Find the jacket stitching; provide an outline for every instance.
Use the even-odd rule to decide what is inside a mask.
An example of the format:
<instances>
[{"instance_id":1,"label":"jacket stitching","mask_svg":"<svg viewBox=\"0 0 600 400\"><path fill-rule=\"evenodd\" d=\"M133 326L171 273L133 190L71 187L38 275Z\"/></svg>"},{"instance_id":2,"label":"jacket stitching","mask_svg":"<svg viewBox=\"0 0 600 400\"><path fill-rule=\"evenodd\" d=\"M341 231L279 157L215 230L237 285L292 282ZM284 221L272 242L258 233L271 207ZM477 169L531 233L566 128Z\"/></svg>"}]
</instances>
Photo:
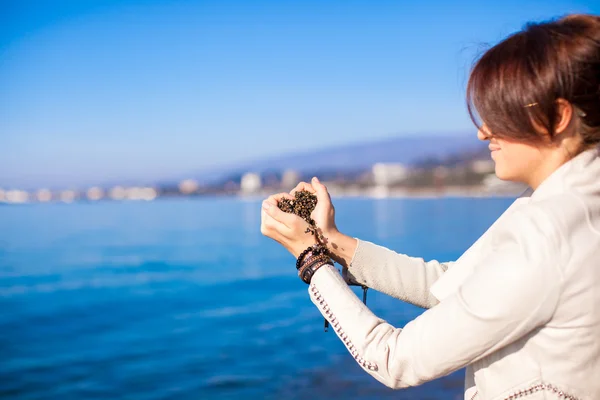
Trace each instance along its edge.
<instances>
[{"instance_id":1,"label":"jacket stitching","mask_svg":"<svg viewBox=\"0 0 600 400\"><path fill-rule=\"evenodd\" d=\"M516 399L523 398L532 394L543 390L552 392L559 396L559 398L569 400L578 400L580 399L561 390L557 387L548 383L542 382L517 391L508 396L503 398L503 400L512 400ZM469 400L474 400L478 396L478 392L477 390Z\"/></svg>"},{"instance_id":2,"label":"jacket stitching","mask_svg":"<svg viewBox=\"0 0 600 400\"><path fill-rule=\"evenodd\" d=\"M541 382L527 388L519 390L508 396L503 399L506 400L510 400L522 398L543 390L552 392L562 399L573 400L579 400L578 398L561 390L557 387L551 384L543 382Z\"/></svg>"},{"instance_id":3,"label":"jacket stitching","mask_svg":"<svg viewBox=\"0 0 600 400\"><path fill-rule=\"evenodd\" d=\"M343 329L327 303L321 294L315 286L312 284L310 289L314 296L315 300L320 306L325 316L352 356L362 367L371 371L377 371L378 368L377 364L368 361L364 359Z\"/></svg>"}]
</instances>

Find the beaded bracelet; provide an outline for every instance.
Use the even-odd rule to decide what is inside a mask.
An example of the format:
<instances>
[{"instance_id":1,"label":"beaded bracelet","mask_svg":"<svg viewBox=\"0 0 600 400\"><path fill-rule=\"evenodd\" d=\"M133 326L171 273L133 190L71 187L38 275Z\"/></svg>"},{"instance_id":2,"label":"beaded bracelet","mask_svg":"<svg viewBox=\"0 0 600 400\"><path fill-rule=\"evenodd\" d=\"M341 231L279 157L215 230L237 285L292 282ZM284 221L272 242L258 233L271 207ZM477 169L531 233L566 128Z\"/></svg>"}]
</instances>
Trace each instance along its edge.
<instances>
[{"instance_id":1,"label":"beaded bracelet","mask_svg":"<svg viewBox=\"0 0 600 400\"><path fill-rule=\"evenodd\" d=\"M296 268L299 269L303 260L307 254L313 250L313 247L317 245L313 245L311 246L310 246L306 249L298 256L296 264Z\"/></svg>"},{"instance_id":2,"label":"beaded bracelet","mask_svg":"<svg viewBox=\"0 0 600 400\"><path fill-rule=\"evenodd\" d=\"M296 266L297 269L301 269L300 268L304 260L310 252L310 256L322 254L328 254L329 252L326 246L316 243L318 244L311 245L300 254L297 259Z\"/></svg>"}]
</instances>

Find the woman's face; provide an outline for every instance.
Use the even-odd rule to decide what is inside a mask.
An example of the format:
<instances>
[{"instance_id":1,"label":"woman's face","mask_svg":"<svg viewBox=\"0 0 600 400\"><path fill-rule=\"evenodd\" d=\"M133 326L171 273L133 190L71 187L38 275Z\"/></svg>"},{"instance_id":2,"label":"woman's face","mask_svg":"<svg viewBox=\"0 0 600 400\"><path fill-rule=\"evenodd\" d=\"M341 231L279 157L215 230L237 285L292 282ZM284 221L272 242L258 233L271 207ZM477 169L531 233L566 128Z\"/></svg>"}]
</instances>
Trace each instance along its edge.
<instances>
[{"instance_id":1,"label":"woman's face","mask_svg":"<svg viewBox=\"0 0 600 400\"><path fill-rule=\"evenodd\" d=\"M502 138L497 138L490 134L484 125L478 132L478 139L489 142L489 148L491 152L491 157L495 163L495 172L498 178L511 181L524 183L531 186L544 163L543 151L540 147L533 144Z\"/></svg>"}]
</instances>

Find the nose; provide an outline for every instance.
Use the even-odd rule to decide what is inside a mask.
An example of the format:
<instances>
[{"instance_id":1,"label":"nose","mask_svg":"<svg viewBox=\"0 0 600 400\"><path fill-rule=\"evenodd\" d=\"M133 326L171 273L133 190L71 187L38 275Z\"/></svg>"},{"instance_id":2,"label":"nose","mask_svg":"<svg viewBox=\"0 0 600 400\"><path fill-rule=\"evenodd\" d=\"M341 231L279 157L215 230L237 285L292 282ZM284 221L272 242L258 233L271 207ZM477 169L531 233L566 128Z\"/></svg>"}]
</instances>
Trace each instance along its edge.
<instances>
[{"instance_id":1,"label":"nose","mask_svg":"<svg viewBox=\"0 0 600 400\"><path fill-rule=\"evenodd\" d=\"M479 140L483 141L491 139L491 135L485 124L479 128L479 129L477 133L477 137Z\"/></svg>"}]
</instances>

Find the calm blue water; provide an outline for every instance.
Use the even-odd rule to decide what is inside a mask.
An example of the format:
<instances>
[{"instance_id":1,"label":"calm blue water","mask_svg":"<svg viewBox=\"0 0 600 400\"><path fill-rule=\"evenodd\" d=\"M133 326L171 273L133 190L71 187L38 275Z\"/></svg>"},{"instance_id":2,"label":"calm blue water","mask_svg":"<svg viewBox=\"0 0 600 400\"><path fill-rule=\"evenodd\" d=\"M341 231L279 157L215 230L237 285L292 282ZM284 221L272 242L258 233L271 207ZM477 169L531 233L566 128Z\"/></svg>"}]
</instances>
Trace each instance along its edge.
<instances>
[{"instance_id":1,"label":"calm blue water","mask_svg":"<svg viewBox=\"0 0 600 400\"><path fill-rule=\"evenodd\" d=\"M48 204L0 207L0 397L26 399L264 399L311 399L352 398L445 399L462 398L463 371L417 388L393 392L359 369L333 332L323 333L323 319L309 300L305 285L295 275L294 259L283 248L260 234L260 201L230 199L164 200L148 203ZM335 201L341 231L413 255L444 260L456 259L510 203L511 199L388 199L384 200L340 199ZM371 290L368 302L374 312L399 327L423 311Z\"/></svg>"}]
</instances>

